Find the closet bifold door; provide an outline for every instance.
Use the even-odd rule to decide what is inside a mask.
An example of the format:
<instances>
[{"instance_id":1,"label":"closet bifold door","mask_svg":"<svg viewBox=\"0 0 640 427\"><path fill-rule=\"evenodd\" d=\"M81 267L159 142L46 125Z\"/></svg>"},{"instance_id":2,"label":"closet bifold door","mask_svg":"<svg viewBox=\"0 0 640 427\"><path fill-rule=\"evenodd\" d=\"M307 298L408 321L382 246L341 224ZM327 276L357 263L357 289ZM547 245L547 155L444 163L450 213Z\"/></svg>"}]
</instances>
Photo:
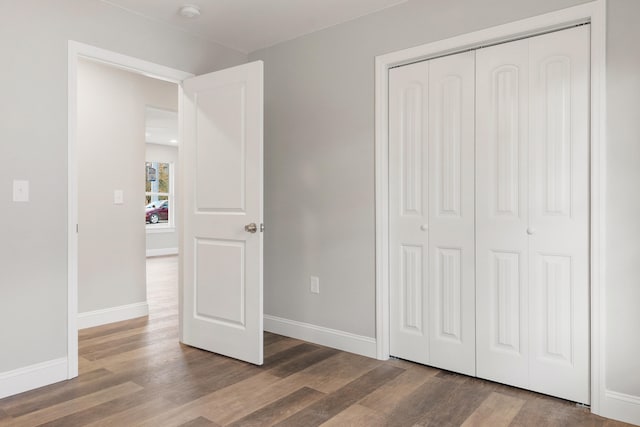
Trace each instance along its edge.
<instances>
[{"instance_id":1,"label":"closet bifold door","mask_svg":"<svg viewBox=\"0 0 640 427\"><path fill-rule=\"evenodd\" d=\"M389 99L390 299L390 351L393 356L475 376L474 173L474 52L467 52L396 68L390 71Z\"/></svg>"},{"instance_id":2,"label":"closet bifold door","mask_svg":"<svg viewBox=\"0 0 640 427\"><path fill-rule=\"evenodd\" d=\"M477 54L476 111L477 165L476 247L477 253L477 376L583 403L589 403L589 69L589 26L582 26L479 50Z\"/></svg>"}]
</instances>

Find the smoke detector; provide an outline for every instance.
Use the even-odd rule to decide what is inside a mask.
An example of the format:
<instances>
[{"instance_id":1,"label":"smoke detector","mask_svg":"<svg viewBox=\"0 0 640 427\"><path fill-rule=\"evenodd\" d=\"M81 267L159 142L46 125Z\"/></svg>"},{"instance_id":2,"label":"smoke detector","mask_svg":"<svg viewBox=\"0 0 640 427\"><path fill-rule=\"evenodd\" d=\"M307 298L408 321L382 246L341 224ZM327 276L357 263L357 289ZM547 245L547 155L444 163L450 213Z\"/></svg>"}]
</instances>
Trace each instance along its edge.
<instances>
[{"instance_id":1,"label":"smoke detector","mask_svg":"<svg viewBox=\"0 0 640 427\"><path fill-rule=\"evenodd\" d=\"M183 17L187 18L192 19L199 17L201 14L200 8L196 5L190 4L185 4L180 8L178 13Z\"/></svg>"}]
</instances>

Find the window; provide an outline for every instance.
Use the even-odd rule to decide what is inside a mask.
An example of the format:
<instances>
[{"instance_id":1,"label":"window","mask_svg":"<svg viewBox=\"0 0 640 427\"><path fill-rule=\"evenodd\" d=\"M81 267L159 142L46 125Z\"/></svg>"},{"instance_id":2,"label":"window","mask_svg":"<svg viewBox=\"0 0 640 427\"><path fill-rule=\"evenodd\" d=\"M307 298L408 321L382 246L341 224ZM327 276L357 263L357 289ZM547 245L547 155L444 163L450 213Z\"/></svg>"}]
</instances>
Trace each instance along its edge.
<instances>
[{"instance_id":1,"label":"window","mask_svg":"<svg viewBox=\"0 0 640 427\"><path fill-rule=\"evenodd\" d=\"M154 162L146 162L145 167L146 184L145 193L145 221L148 228L164 228L173 227L173 165L170 163Z\"/></svg>"}]
</instances>

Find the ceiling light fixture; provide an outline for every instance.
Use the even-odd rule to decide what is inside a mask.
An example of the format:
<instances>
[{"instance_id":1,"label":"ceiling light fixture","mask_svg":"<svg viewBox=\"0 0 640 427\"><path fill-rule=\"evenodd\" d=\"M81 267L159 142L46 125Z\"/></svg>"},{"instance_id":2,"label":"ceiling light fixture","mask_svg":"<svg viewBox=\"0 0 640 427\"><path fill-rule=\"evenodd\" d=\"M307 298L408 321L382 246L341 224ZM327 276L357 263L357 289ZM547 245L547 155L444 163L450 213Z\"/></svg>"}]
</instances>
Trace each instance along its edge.
<instances>
[{"instance_id":1,"label":"ceiling light fixture","mask_svg":"<svg viewBox=\"0 0 640 427\"><path fill-rule=\"evenodd\" d=\"M192 19L199 17L201 14L200 8L196 5L190 4L184 4L179 10L179 14L183 17L187 18Z\"/></svg>"}]
</instances>

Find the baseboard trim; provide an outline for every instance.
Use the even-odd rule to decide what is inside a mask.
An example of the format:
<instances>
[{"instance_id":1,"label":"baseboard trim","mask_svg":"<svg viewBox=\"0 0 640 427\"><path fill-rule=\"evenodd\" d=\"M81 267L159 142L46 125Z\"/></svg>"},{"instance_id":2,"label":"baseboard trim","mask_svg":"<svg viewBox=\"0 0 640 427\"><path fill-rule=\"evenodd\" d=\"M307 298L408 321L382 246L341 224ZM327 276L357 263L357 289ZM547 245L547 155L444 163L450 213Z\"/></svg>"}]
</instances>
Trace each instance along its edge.
<instances>
[{"instance_id":1,"label":"baseboard trim","mask_svg":"<svg viewBox=\"0 0 640 427\"><path fill-rule=\"evenodd\" d=\"M67 379L67 358L65 357L31 365L6 372L0 374L0 399L34 389L62 381Z\"/></svg>"},{"instance_id":2,"label":"baseboard trim","mask_svg":"<svg viewBox=\"0 0 640 427\"><path fill-rule=\"evenodd\" d=\"M367 337L310 324L268 315L264 315L264 327L265 331L274 333L349 352L373 358L376 358L376 342L374 338Z\"/></svg>"},{"instance_id":3,"label":"baseboard trim","mask_svg":"<svg viewBox=\"0 0 640 427\"><path fill-rule=\"evenodd\" d=\"M78 324L78 329L83 329L115 322L127 320L148 315L149 311L147 301L143 302L120 306L104 309L81 313L79 313L77 318Z\"/></svg>"},{"instance_id":4,"label":"baseboard trim","mask_svg":"<svg viewBox=\"0 0 640 427\"><path fill-rule=\"evenodd\" d=\"M605 390L604 400L601 404L600 410L598 414L604 417L613 419L636 425L640 425L640 396L634 396L609 390Z\"/></svg>"},{"instance_id":5,"label":"baseboard trim","mask_svg":"<svg viewBox=\"0 0 640 427\"><path fill-rule=\"evenodd\" d=\"M177 255L178 253L178 248L163 248L161 249L152 249L146 250L146 257L155 257L160 256Z\"/></svg>"}]
</instances>

